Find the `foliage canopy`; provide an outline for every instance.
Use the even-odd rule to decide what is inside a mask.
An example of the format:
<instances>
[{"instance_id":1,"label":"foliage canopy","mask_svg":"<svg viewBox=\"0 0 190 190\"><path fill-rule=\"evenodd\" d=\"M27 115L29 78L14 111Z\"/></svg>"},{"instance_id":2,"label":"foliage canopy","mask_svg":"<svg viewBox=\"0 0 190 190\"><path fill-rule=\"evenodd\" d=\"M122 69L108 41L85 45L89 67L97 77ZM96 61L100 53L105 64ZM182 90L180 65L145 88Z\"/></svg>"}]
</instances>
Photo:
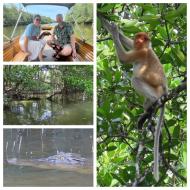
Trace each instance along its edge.
<instances>
[{"instance_id":1,"label":"foliage canopy","mask_svg":"<svg viewBox=\"0 0 190 190\"><path fill-rule=\"evenodd\" d=\"M4 66L4 90L8 89L10 91L11 89L17 92L22 94L23 91L40 92L45 92L49 93L56 90L61 90L65 88L70 89L77 90L82 92L86 92L88 96L92 97L93 88L92 81L93 71L91 66L36 66L38 65L30 66L23 66L25 65L17 66L13 66Z\"/></svg>"},{"instance_id":2,"label":"foliage canopy","mask_svg":"<svg viewBox=\"0 0 190 190\"><path fill-rule=\"evenodd\" d=\"M93 4L89 4L85 3L86 4L75 4L67 14L65 18L65 20L70 22L74 22L73 18L75 19L77 23L92 23L93 21Z\"/></svg>"}]
</instances>

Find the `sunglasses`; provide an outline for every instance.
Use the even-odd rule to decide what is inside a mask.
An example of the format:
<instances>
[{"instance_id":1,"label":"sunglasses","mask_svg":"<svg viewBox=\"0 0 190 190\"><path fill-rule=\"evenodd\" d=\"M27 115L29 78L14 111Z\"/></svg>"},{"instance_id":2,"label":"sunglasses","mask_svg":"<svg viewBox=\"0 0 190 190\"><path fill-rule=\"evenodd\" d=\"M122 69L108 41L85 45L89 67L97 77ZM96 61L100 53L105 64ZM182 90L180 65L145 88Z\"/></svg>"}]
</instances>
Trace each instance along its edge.
<instances>
[{"instance_id":1,"label":"sunglasses","mask_svg":"<svg viewBox=\"0 0 190 190\"><path fill-rule=\"evenodd\" d=\"M41 21L41 19L37 18L38 19L34 19L37 21Z\"/></svg>"}]
</instances>

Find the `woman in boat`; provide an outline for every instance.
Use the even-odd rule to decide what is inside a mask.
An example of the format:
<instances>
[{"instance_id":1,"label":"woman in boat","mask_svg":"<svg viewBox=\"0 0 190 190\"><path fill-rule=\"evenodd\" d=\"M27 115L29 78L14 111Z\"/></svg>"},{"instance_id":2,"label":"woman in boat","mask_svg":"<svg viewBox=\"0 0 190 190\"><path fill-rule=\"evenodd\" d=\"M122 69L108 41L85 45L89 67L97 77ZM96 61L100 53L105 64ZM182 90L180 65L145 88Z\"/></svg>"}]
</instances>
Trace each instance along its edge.
<instances>
[{"instance_id":1,"label":"woman in boat","mask_svg":"<svg viewBox=\"0 0 190 190\"><path fill-rule=\"evenodd\" d=\"M43 61L43 56L42 52L44 48L45 44L46 46L46 41L43 39L41 39L39 38L41 30L41 25L40 27L41 20L41 16L39 15L35 15L33 19L33 23L32 23L28 25L27 26L24 32L19 41L20 46L22 50L28 54L28 59L29 61L36 60L38 57L40 61Z\"/></svg>"}]
</instances>

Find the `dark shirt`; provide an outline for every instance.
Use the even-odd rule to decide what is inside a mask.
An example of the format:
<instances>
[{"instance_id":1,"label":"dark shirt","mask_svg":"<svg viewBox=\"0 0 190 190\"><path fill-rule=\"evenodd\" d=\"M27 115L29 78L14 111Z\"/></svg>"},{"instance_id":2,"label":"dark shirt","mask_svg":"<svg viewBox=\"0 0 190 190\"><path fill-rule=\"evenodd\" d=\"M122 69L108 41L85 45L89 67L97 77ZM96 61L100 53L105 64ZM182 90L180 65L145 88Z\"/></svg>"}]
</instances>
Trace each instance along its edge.
<instances>
[{"instance_id":1,"label":"dark shirt","mask_svg":"<svg viewBox=\"0 0 190 190\"><path fill-rule=\"evenodd\" d=\"M61 27L59 24L55 26L53 33L55 35L56 35L58 43L63 46L63 45L68 44L72 43L71 42L71 35L74 33L72 25L66 22L63 22Z\"/></svg>"}]
</instances>

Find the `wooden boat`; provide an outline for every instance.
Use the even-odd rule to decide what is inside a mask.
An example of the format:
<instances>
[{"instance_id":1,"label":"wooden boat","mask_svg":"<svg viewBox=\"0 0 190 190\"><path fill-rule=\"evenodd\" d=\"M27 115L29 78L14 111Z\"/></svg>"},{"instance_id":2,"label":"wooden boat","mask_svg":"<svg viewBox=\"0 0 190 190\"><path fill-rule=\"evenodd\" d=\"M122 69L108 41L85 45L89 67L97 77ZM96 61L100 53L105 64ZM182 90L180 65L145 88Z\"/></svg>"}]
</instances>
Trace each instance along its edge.
<instances>
[{"instance_id":1,"label":"wooden boat","mask_svg":"<svg viewBox=\"0 0 190 190\"><path fill-rule=\"evenodd\" d=\"M26 53L22 51L19 44L19 40L20 36L18 36L8 42L5 42L3 48L3 61L8 62L19 62L28 61L28 58ZM77 57L75 58L74 59L71 55L66 57L62 57L64 58L59 60L62 61L75 61L88 62L92 62L93 60L93 46L87 43L83 40L76 37L76 43L79 48L78 47L77 53ZM44 61L57 61L54 57L53 59L53 54L55 53L53 49L47 45L46 45L43 53L45 56ZM54 27L50 25L42 25L42 32L46 31L49 32L53 32L53 29ZM71 3L66 4L62 4L56 3L58 4L54 4L48 3L51 5L65 6L69 8L70 8L75 4ZM31 4L29 4L23 3L24 6L33 5L35 5L35 3ZM47 38L49 37L44 37Z\"/></svg>"},{"instance_id":2,"label":"wooden boat","mask_svg":"<svg viewBox=\"0 0 190 190\"><path fill-rule=\"evenodd\" d=\"M3 60L6 62L19 62L28 61L28 59L27 54L20 49L19 40L20 36L15 37L12 41L4 43L3 50ZM93 60L93 48L91 45L76 37L76 42L78 45L77 57L75 58L73 58L72 56L62 57L64 58L59 61L75 61L88 62L92 62ZM44 55L46 56L44 59L44 61L57 61L54 57L53 59L54 50L50 47L47 44L44 49ZM45 29L47 30L42 30L42 32L47 31L49 31L49 29Z\"/></svg>"}]
</instances>

